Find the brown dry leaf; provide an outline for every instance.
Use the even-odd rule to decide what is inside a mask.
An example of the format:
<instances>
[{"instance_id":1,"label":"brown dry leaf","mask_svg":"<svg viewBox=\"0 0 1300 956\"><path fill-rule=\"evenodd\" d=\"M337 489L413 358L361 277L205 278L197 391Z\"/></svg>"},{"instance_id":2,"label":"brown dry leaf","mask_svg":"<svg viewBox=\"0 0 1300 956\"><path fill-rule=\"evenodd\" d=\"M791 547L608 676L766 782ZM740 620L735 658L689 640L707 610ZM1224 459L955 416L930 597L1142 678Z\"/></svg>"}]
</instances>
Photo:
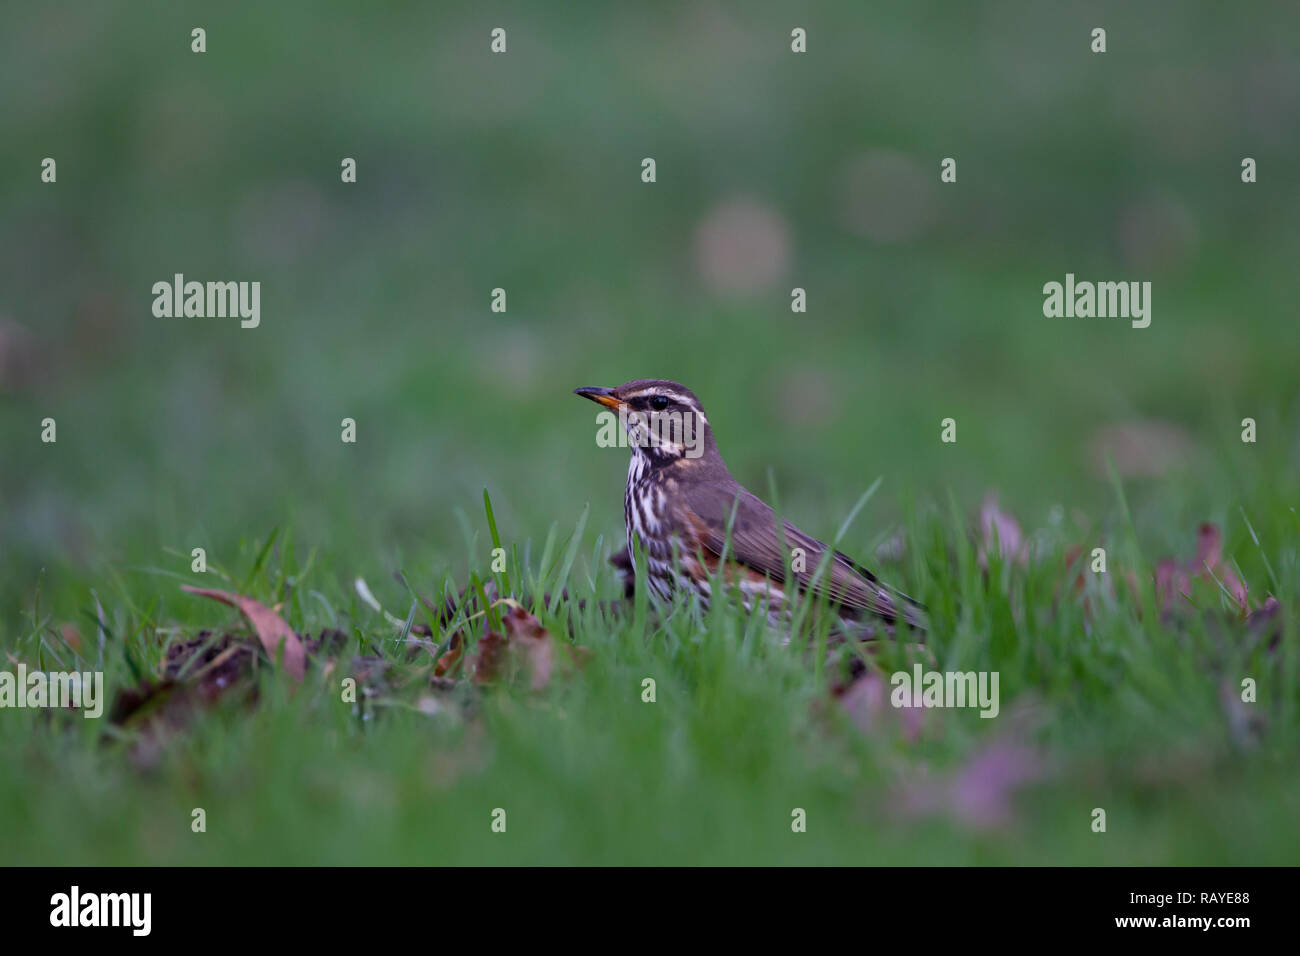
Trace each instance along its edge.
<instances>
[{"instance_id":1,"label":"brown dry leaf","mask_svg":"<svg viewBox=\"0 0 1300 956\"><path fill-rule=\"evenodd\" d=\"M526 672L531 691L541 690L550 682L553 666L552 637L535 616L517 605L509 608L502 621L505 634L490 630L478 641L477 651L470 667L471 679L476 683L488 683L503 679L508 681Z\"/></svg>"},{"instance_id":2,"label":"brown dry leaf","mask_svg":"<svg viewBox=\"0 0 1300 956\"><path fill-rule=\"evenodd\" d=\"M489 630L478 640L475 656L470 664L470 678L475 683L490 683L498 680L506 661L506 638L500 632Z\"/></svg>"},{"instance_id":3,"label":"brown dry leaf","mask_svg":"<svg viewBox=\"0 0 1300 956\"><path fill-rule=\"evenodd\" d=\"M1223 563L1221 534L1217 526L1204 522L1199 529L1197 552L1195 560L1196 567L1202 572L1212 574L1234 598L1245 613L1248 609L1248 596L1246 587L1229 565Z\"/></svg>"},{"instance_id":4,"label":"brown dry leaf","mask_svg":"<svg viewBox=\"0 0 1300 956\"><path fill-rule=\"evenodd\" d=\"M447 649L438 660L435 666L434 674L435 678L442 678L452 670L460 660L463 650L463 640L461 632L457 632L451 636Z\"/></svg>"},{"instance_id":5,"label":"brown dry leaf","mask_svg":"<svg viewBox=\"0 0 1300 956\"><path fill-rule=\"evenodd\" d=\"M1248 590L1231 567L1223 563L1221 533L1213 523L1204 523L1199 526L1196 557L1187 562L1179 562L1171 557L1158 562L1155 571L1156 595L1160 612L1170 611L1180 596L1190 599L1192 595L1192 582L1196 580L1217 581L1231 594L1238 604L1243 615L1249 611Z\"/></svg>"},{"instance_id":6,"label":"brown dry leaf","mask_svg":"<svg viewBox=\"0 0 1300 956\"><path fill-rule=\"evenodd\" d=\"M257 687L251 679L256 645L244 636L228 634L216 635L206 629L191 639L168 645L160 679L142 679L134 686L120 688L108 715L112 723L138 732L130 751L130 759L140 769L151 769L161 757L166 739L185 730L199 710L233 694L243 703L251 704L257 701Z\"/></svg>"},{"instance_id":7,"label":"brown dry leaf","mask_svg":"<svg viewBox=\"0 0 1300 956\"><path fill-rule=\"evenodd\" d=\"M182 585L184 591L219 601L239 609L250 622L268 655L274 660L283 642L283 661L285 669L297 682L305 675L305 651L299 638L279 615L256 600L230 592L213 589L205 589Z\"/></svg>"},{"instance_id":8,"label":"brown dry leaf","mask_svg":"<svg viewBox=\"0 0 1300 956\"><path fill-rule=\"evenodd\" d=\"M1027 563L1028 549L1018 520L1011 514L1000 508L997 493L992 491L987 494L981 507L979 516L981 537L978 552L978 560L982 569L987 570L989 554L999 551L1004 560L1013 560L1021 564Z\"/></svg>"},{"instance_id":9,"label":"brown dry leaf","mask_svg":"<svg viewBox=\"0 0 1300 956\"><path fill-rule=\"evenodd\" d=\"M531 688L538 691L550 681L553 662L553 645L551 636L536 617L521 607L510 607L503 621L512 648L517 647L525 652L531 677Z\"/></svg>"},{"instance_id":10,"label":"brown dry leaf","mask_svg":"<svg viewBox=\"0 0 1300 956\"><path fill-rule=\"evenodd\" d=\"M571 645L565 641L556 642L536 617L526 610L513 597L499 597L495 581L487 581L482 588L490 608L504 606L500 632L491 629L486 611L468 587L454 598L448 598L436 612L439 623L449 628L461 613L478 608L448 639L447 648L436 664L431 679L435 683L467 676L472 683L513 682L526 670L531 688L538 691L557 673L568 676L582 667L590 653L588 649ZM627 601L600 602L610 614L620 613ZM472 656L465 653L475 630L478 634ZM617 569L626 551L611 558ZM556 660L554 648L557 644L566 654ZM632 586L630 578L624 578L629 594ZM550 594L543 596L543 603L552 603ZM560 599L569 600L567 592L561 590ZM469 624L480 617L481 623ZM585 602L577 601L580 610Z\"/></svg>"},{"instance_id":11,"label":"brown dry leaf","mask_svg":"<svg viewBox=\"0 0 1300 956\"><path fill-rule=\"evenodd\" d=\"M227 633L215 638L211 631L202 630L192 639L171 644L167 649L163 676L169 681L196 685L199 696L207 703L212 703L232 688L240 685L252 675L255 647L248 641Z\"/></svg>"}]
</instances>

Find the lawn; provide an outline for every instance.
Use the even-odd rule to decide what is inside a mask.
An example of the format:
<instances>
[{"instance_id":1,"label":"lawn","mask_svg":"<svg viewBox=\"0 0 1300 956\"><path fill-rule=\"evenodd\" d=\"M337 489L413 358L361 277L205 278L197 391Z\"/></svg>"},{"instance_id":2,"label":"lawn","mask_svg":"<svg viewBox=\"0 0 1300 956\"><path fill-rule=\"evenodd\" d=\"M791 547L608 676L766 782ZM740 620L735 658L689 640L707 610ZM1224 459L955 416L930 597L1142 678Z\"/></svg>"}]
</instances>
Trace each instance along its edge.
<instances>
[{"instance_id":1,"label":"lawn","mask_svg":"<svg viewBox=\"0 0 1300 956\"><path fill-rule=\"evenodd\" d=\"M106 716L0 709L0 863L1216 863L1300 862L1300 11L1209 3L1113 5L1094 13L1030 3L7 9L0 32L0 668L103 670ZM845 685L846 647L822 655L816 627L784 647L759 621L725 605L629 608L607 557L622 546L626 450L602 448L581 386L665 376L691 386L741 482L930 608L925 642L881 641L864 654L870 678ZM234 590L277 610L304 640L327 635L299 682L265 653L209 701L109 716L205 631L253 646L237 611L180 589ZM435 602L494 581L547 630L555 669L546 683L470 677L487 616L439 621ZM889 675L914 665L999 674L1000 710L901 711L889 705ZM1045 316L1043 286L1067 276L1152 283L1151 322ZM261 283L261 320L155 317L151 287L175 276ZM1197 559L1202 524L1222 536L1211 572ZM1187 573L1186 595L1157 586L1162 561ZM462 631L461 661L447 672L448 638ZM789 31L803 25L808 52L792 53ZM1092 28L1108 30L1104 54L1089 49ZM507 52L493 54L490 31L504 26Z\"/></svg>"}]
</instances>

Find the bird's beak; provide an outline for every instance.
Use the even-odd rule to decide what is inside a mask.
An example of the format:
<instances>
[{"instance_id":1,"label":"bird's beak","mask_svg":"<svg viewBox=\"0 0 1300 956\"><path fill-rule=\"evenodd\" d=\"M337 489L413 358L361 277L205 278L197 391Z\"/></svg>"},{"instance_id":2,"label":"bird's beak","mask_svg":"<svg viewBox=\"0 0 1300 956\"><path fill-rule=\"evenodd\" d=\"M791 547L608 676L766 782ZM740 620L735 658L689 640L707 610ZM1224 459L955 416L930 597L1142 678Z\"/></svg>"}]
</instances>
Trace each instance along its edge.
<instances>
[{"instance_id":1,"label":"bird's beak","mask_svg":"<svg viewBox=\"0 0 1300 956\"><path fill-rule=\"evenodd\" d=\"M582 387L574 390L574 393L607 407L616 409L626 404L617 397L612 389L600 387Z\"/></svg>"}]
</instances>

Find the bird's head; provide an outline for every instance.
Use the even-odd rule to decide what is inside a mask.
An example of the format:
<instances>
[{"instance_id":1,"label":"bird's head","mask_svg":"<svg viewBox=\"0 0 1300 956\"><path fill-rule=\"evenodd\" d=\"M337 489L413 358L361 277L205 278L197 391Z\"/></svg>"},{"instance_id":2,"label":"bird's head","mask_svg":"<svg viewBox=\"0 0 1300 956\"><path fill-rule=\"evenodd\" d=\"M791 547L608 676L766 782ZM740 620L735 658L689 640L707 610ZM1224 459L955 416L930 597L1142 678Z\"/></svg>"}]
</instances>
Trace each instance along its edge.
<instances>
[{"instance_id":1,"label":"bird's head","mask_svg":"<svg viewBox=\"0 0 1300 956\"><path fill-rule=\"evenodd\" d=\"M604 406L616 419L606 420L598 434L598 444L614 444L608 438L623 434L634 455L642 455L655 467L682 460L693 461L716 451L708 421L698 399L687 387L668 380L642 379L628 382L613 388L587 387L575 389L575 393ZM612 423L618 426L618 433L607 427Z\"/></svg>"}]
</instances>

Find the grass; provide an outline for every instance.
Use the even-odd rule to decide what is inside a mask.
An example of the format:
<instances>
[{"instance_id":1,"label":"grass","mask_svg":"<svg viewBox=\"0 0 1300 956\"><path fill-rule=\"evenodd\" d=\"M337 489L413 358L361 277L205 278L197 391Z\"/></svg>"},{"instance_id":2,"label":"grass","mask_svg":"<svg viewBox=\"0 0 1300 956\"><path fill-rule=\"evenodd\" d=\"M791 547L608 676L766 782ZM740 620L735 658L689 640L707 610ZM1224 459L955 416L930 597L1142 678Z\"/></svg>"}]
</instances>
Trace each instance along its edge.
<instances>
[{"instance_id":1,"label":"grass","mask_svg":"<svg viewBox=\"0 0 1300 956\"><path fill-rule=\"evenodd\" d=\"M1296 10L1176 3L1106 8L1109 53L1087 51L1094 14L1014 0L978 5L810 3L808 55L788 53L789 11L779 4L657 10L500 8L512 53L487 54L487 24L474 4L358 12L347 5L216 10L183 1L160 13L117 2L61 18L34 4L8 12L0 43L0 526L0 654L45 667L72 662L65 625L102 664L113 693L156 671L169 643L238 624L234 611L179 591L181 583L233 589L276 604L299 633L343 628L353 654L391 658L392 686L359 716L339 698L340 672L312 668L297 693L263 660L258 707L223 704L149 754L99 721L0 711L0 862L163 862L1295 862L1297 854L1297 508L1300 498L1294 264L1300 256L1300 126L1294 120ZM653 615L645 604L617 621L541 594L614 599L606 555L622 541L623 455L594 447L592 413L569 390L649 376L682 380L702 398L732 472L812 535L831 539L865 489L881 483L844 534L843 549L929 605L938 666L1000 672L1002 715L947 712L915 740L888 715L864 731L831 700L837 670L800 646L780 648L738 613ZM493 547L507 553L507 582L557 637L592 650L584 670L535 696L510 687L460 697L432 716L419 710L430 667L397 654L415 595L491 582ZM1283 604L1284 637L1271 654L1228 617L1214 582L1197 582L1195 610L1166 623L1150 612L1156 561L1192 557L1201 521L1222 528L1224 559L1259 602L1270 593ZM765 280L741 291L715 280L699 237L738 198L763 207L787 245ZM261 327L152 317L151 286L174 275L263 282ZM1041 288L1065 276L1153 282L1153 325L1044 319ZM979 564L975 514L992 488L1035 545L1031 562ZM1154 468L1104 464L1097 436L1142 423L1176 439ZM1074 546L1107 548L1110 581L1133 572L1140 594L1085 576L1088 617L1063 565ZM1243 675L1257 680L1259 730L1240 734L1220 686ZM979 824L961 781L1032 775L988 797L1001 822ZM880 239L862 224L874 209L922 224L907 238ZM208 54L189 53L190 29L207 24ZM943 156L958 158L958 183L938 183ZM358 158L357 183L339 182L340 157ZM1259 160L1259 182L1239 181L1242 156ZM37 177L43 156L58 158L57 185ZM644 156L658 158L659 182L639 182ZM397 625L360 599L359 576ZM808 289L808 313L789 312L794 287ZM57 419L58 443L38 441L44 417ZM489 311L493 288L508 289L508 312ZM190 811L207 809L208 833L191 833ZM790 832L792 808L808 810L807 833ZM1258 421L1258 443L1239 441L1244 417ZM339 442L342 419L356 419L357 444ZM1108 810L1107 834L1090 830L1093 807ZM940 442L939 421L952 416L959 441ZM508 810L507 834L488 828L495 807ZM206 549L209 573L190 572L195 547ZM903 650L882 650L881 667L905 665Z\"/></svg>"},{"instance_id":2,"label":"grass","mask_svg":"<svg viewBox=\"0 0 1300 956\"><path fill-rule=\"evenodd\" d=\"M6 712L4 810L8 863L1119 863L1283 863L1295 860L1296 762L1296 645L1293 619L1274 653L1230 619L1216 588L1196 591L1202 610L1160 625L1123 596L1089 584L1090 619L1079 600L1059 599L1069 527L1043 528L1030 567L993 555L985 575L961 520L932 508L908 523L906 559L881 570L930 604L934 667L1000 672L1001 715L984 721L974 709L931 713L918 740L885 709L866 730L827 691L837 667L818 680L808 646L780 647L763 623L732 604L707 612L684 604L664 618L540 598L546 592L612 597L619 589L599 560L604 544L554 526L540 550L525 542L504 573L552 633L591 649L581 673L556 678L539 696L511 687L460 685L427 714L432 657L406 658L401 614L391 625L319 562L299 562L290 534L249 542L230 581L266 603L280 603L300 634L337 626L348 634L348 647L333 674L312 667L298 691L263 661L259 705L223 704L141 754L141 733L75 717L25 711ZM191 632L195 621L232 624L216 605L171 599L171 574L133 572L105 595L108 686L118 689L159 668L167 643ZM993 781L996 820L963 814L961 775L1005 742L1031 753L1035 782ZM1268 725L1259 741L1235 739L1220 700L1220 683L1252 675L1261 689L1252 711ZM33 665L89 667L38 612L14 650ZM353 653L382 656L392 667L387 687L355 707L339 691ZM1280 568L1277 593L1289 607L1295 595L1295 553L1240 552L1246 579ZM914 654L891 642L870 657L884 673L910 668ZM395 582L372 582L381 602L404 606L409 592ZM955 797L914 813L908 810L945 779ZM1089 829L1096 806L1107 810L1107 833ZM206 811L207 833L190 832L191 811ZM1116 556L1135 532L1130 524L1115 529ZM791 832L793 809L807 811L807 833ZM506 810L507 833L492 833L491 814ZM644 679L655 680L655 702L643 701Z\"/></svg>"}]
</instances>

